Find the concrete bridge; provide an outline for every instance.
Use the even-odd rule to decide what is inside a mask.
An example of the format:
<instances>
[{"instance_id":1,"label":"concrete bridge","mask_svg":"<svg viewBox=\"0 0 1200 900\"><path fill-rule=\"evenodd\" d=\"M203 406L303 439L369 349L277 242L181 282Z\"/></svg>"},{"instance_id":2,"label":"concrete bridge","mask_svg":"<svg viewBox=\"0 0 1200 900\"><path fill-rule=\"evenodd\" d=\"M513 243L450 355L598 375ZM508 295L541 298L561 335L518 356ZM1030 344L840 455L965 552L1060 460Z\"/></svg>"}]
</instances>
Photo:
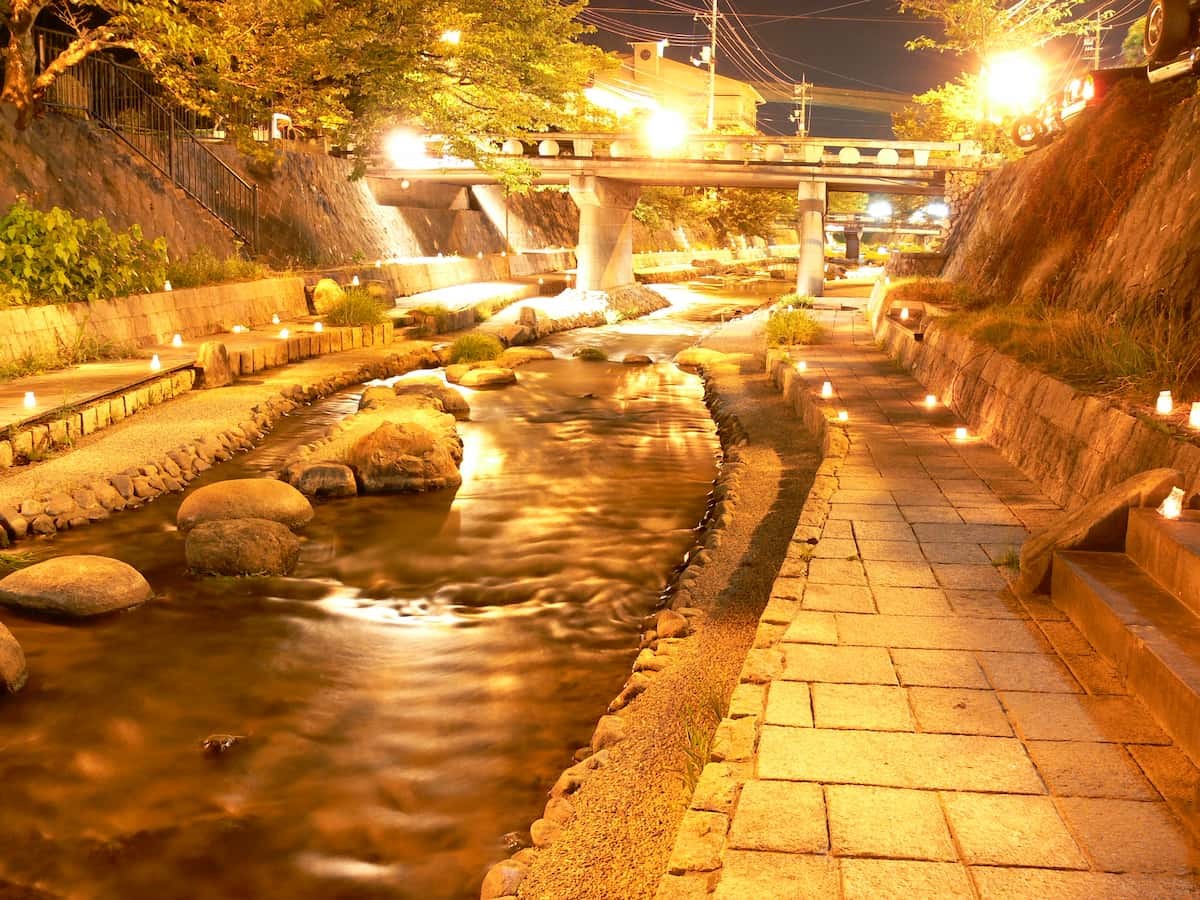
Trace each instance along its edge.
<instances>
[{"instance_id":1,"label":"concrete bridge","mask_svg":"<svg viewBox=\"0 0 1200 900\"><path fill-rule=\"evenodd\" d=\"M580 211L577 286L586 290L607 290L633 282L632 251L632 214L642 185L794 189L798 192L800 245L797 293L819 297L823 291L825 217L828 191L877 192L944 196L947 173L979 170L990 165L973 142L935 142L719 135L689 140L683 148L669 153L654 153L641 136L587 133L557 133L520 136L504 141L496 154L497 162L524 156L536 168L535 184L565 184ZM379 203L403 206L403 189L417 181L466 186L498 182L497 174L465 161L445 158L414 160L410 165L379 164L368 169L369 179Z\"/></svg>"}]
</instances>

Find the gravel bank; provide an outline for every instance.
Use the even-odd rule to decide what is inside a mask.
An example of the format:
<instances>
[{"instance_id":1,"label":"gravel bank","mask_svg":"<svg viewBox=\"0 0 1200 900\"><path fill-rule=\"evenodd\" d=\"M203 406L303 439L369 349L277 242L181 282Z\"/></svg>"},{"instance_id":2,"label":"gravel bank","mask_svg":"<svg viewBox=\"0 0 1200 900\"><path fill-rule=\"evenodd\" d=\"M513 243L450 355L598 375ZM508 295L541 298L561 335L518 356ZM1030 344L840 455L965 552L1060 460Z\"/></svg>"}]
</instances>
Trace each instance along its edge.
<instances>
[{"instance_id":1,"label":"gravel bank","mask_svg":"<svg viewBox=\"0 0 1200 900\"><path fill-rule=\"evenodd\" d=\"M786 407L763 371L761 314L729 325L704 342L706 347L735 355L728 364L706 373L710 391L737 421L747 440L738 450L743 464L734 513L712 557L689 587L693 605L706 611L695 619L696 632L674 648L674 661L624 712L626 737L609 750L609 764L596 771L570 799L575 811L554 843L538 852L519 888L519 897L552 900L653 898L670 853L678 823L691 797L693 775L703 763L712 733L728 701L784 555L819 460L818 447Z\"/></svg>"}]
</instances>

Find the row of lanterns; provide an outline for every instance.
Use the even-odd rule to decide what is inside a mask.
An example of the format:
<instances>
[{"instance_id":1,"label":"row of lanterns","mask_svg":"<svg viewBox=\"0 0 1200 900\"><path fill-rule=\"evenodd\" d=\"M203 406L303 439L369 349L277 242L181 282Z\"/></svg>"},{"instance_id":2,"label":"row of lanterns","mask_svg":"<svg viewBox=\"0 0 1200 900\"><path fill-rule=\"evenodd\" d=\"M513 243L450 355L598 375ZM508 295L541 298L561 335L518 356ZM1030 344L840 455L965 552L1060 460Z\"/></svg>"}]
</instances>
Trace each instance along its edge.
<instances>
[{"instance_id":1,"label":"row of lanterns","mask_svg":"<svg viewBox=\"0 0 1200 900\"><path fill-rule=\"evenodd\" d=\"M1156 412L1160 415L1167 416L1174 412L1175 406L1171 390L1164 390L1159 392L1156 404ZM1188 423L1190 427L1200 429L1200 401L1195 401L1191 403Z\"/></svg>"}]
</instances>

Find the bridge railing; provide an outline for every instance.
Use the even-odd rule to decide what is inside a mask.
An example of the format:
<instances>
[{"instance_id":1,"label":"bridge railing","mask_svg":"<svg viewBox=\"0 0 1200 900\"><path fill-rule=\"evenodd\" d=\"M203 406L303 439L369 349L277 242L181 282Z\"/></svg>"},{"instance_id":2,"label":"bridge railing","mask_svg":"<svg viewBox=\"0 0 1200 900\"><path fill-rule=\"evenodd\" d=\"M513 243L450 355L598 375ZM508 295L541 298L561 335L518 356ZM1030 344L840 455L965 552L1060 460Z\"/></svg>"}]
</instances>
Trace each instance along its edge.
<instances>
[{"instance_id":1,"label":"bridge railing","mask_svg":"<svg viewBox=\"0 0 1200 900\"><path fill-rule=\"evenodd\" d=\"M656 152L642 136L631 134L557 132L520 135L495 144L497 155L518 156L632 159L641 158L677 161L714 161L854 166L859 165L912 168L956 168L979 165L984 161L979 147L975 142L910 141L828 138L797 138L733 135L692 137L682 146L667 152Z\"/></svg>"}]
</instances>

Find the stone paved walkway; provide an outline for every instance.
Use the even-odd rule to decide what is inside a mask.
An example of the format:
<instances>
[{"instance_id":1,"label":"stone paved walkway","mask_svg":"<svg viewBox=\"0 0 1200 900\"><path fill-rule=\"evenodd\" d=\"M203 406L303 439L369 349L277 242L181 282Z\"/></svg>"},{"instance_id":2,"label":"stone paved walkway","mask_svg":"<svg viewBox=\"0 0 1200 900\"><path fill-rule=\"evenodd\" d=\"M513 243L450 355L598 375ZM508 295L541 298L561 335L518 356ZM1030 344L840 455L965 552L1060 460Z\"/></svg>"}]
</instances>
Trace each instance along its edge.
<instances>
[{"instance_id":1,"label":"stone paved walkway","mask_svg":"<svg viewBox=\"0 0 1200 900\"><path fill-rule=\"evenodd\" d=\"M659 900L709 896L732 900L810 897L1194 897L1200 894L1200 847L1184 820L1195 822L1196 771L1078 631L1046 598L1015 598L1007 588L1012 550L1056 511L1029 480L981 441L956 439L950 411L924 407L924 389L873 346L862 316L824 314L833 339L805 352L806 383L814 393L827 378L836 390L830 406L848 411L849 452L823 464L724 720L677 839Z\"/></svg>"}]
</instances>

